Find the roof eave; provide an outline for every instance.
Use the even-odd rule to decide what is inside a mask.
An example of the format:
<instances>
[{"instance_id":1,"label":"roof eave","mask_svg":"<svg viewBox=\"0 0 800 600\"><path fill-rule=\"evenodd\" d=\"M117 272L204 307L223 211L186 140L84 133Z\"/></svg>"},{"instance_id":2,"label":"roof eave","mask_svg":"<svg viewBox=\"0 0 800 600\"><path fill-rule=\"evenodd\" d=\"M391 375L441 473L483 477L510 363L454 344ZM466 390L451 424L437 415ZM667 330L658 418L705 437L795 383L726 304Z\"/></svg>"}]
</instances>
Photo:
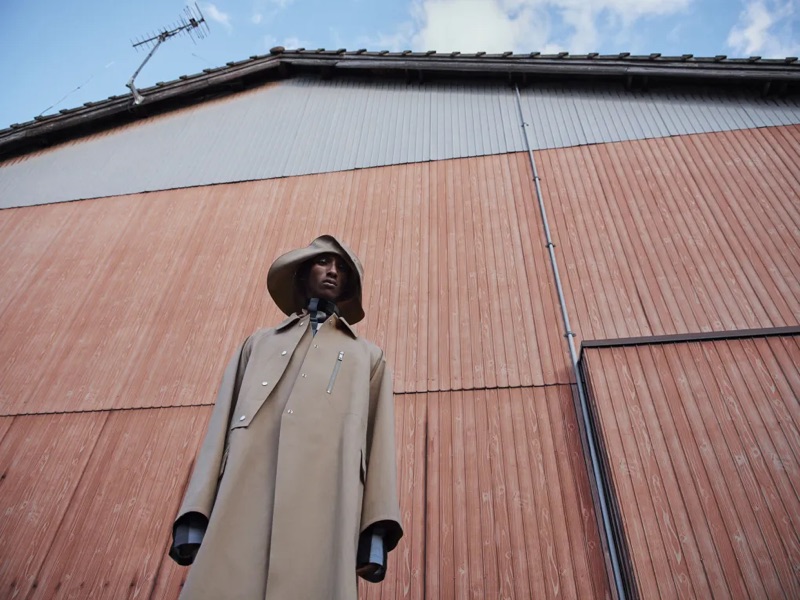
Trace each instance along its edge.
<instances>
[{"instance_id":1,"label":"roof eave","mask_svg":"<svg viewBox=\"0 0 800 600\"><path fill-rule=\"evenodd\" d=\"M633 57L628 55L572 57L566 54L543 56L537 53L521 55L452 54L364 52L284 50L278 47L269 54L219 68L140 90L146 101L142 105L134 105L130 94L115 96L103 101L92 103L0 131L0 159L64 140L85 130L101 128L111 121L130 121L217 94L305 72L315 72L388 76L394 73L407 76L412 73L423 79L451 76L455 77L496 78L501 75L516 81L529 83L539 77L565 77L589 80L600 79L630 81L633 77L642 80L665 80L699 84L717 82L723 80L767 84L774 82L795 87L800 83L800 66L793 59L764 61L759 59L695 59L687 55L680 57L663 57L656 55Z\"/></svg>"}]
</instances>

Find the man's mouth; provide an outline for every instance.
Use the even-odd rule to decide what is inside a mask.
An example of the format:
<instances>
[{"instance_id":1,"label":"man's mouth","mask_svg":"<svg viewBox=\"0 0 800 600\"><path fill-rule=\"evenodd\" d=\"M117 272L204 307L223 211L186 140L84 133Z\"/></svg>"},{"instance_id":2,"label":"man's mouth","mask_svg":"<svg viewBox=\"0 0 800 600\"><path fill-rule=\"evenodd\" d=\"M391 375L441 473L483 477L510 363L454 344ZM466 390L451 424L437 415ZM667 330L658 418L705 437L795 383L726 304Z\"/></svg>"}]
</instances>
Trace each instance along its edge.
<instances>
[{"instance_id":1,"label":"man's mouth","mask_svg":"<svg viewBox=\"0 0 800 600\"><path fill-rule=\"evenodd\" d=\"M331 288L335 288L338 284L334 281L330 280L324 280L322 284L323 286Z\"/></svg>"}]
</instances>

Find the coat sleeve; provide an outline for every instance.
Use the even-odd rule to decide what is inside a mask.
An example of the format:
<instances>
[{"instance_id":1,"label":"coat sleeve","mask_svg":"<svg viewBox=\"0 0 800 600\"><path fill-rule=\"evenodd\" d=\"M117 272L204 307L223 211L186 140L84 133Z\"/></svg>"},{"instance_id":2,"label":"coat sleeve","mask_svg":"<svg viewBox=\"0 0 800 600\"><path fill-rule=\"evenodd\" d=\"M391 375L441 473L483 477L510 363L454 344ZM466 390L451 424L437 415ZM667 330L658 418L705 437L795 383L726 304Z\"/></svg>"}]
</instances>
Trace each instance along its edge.
<instances>
[{"instance_id":1,"label":"coat sleeve","mask_svg":"<svg viewBox=\"0 0 800 600\"><path fill-rule=\"evenodd\" d=\"M231 413L235 406L244 371L250 354L251 338L247 339L237 350L229 362L223 376L214 408L211 415L204 440L200 449L183 501L176 518L176 525L188 513L197 513L207 520L210 516L216 497L219 477L224 464L226 445Z\"/></svg>"},{"instance_id":2,"label":"coat sleeve","mask_svg":"<svg viewBox=\"0 0 800 600\"><path fill-rule=\"evenodd\" d=\"M383 540L387 552L393 550L403 534L397 491L397 474L395 440L394 403L392 388L392 373L382 356L371 377L370 386L370 407L367 432L365 463L366 469L361 521L361 534L379 522L383 531Z\"/></svg>"}]
</instances>

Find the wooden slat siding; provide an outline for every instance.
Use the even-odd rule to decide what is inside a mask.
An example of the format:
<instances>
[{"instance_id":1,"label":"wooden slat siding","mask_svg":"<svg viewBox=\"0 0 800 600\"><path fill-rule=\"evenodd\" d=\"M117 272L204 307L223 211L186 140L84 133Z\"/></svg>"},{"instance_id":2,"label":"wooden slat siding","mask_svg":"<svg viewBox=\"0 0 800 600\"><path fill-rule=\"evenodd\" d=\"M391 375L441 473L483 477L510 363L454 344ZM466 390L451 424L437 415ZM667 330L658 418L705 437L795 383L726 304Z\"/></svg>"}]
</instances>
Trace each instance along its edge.
<instances>
[{"instance_id":1,"label":"wooden slat siding","mask_svg":"<svg viewBox=\"0 0 800 600\"><path fill-rule=\"evenodd\" d=\"M557 298L549 261L549 255L540 225L538 235L525 235L523 227L511 227L520 230L522 256L522 262L525 266L525 287L521 290L523 303L521 314L527 314L533 318L523 320L532 326L525 337L532 352L531 360L540 365L545 381L563 381L563 365L568 364L566 349L563 343L563 326L557 303L551 302L548 298ZM536 196L527 154L516 154L516 160L510 161L512 187L523 192L514 194L516 223L541 223L538 205L535 200ZM546 322L551 325L550 330L535 326L540 322ZM552 326L556 324L560 327L557 331ZM573 381L571 371L568 380ZM516 329L521 329L518 322Z\"/></svg>"},{"instance_id":2,"label":"wooden slat siding","mask_svg":"<svg viewBox=\"0 0 800 600\"><path fill-rule=\"evenodd\" d=\"M774 155L780 159L779 169L772 174L780 185L783 195L787 197L796 197L800 196L800 179L788 176L794 164L794 159L796 144L792 134L794 133L791 128L787 130L780 128L775 130L775 137L769 140L763 152ZM756 133L755 137L761 146L765 140L763 133ZM794 225L798 226L798 222L795 218Z\"/></svg>"},{"instance_id":3,"label":"wooden slat siding","mask_svg":"<svg viewBox=\"0 0 800 600\"><path fill-rule=\"evenodd\" d=\"M780 344L773 351L773 359L780 368L785 378L776 382L785 398L800 398L800 350L800 340L793 338L780 338ZM786 436L796 441L795 448L800 447L800 433L798 433L797 428L791 429L790 422L800 422L800 403L787 401L785 417L779 420L782 428L787 427L791 433ZM800 454L795 450L795 457Z\"/></svg>"},{"instance_id":4,"label":"wooden slat siding","mask_svg":"<svg viewBox=\"0 0 800 600\"><path fill-rule=\"evenodd\" d=\"M515 337L503 336L505 350L509 384L532 385L531 371L538 368L520 369L520 365L542 362L537 358L533 358L529 352L535 348L527 342L528 331L532 328L530 315L523 319L516 317L521 314L523 297L529 296L529 292L521 288L521 279L512 275L525 272L524 257L520 241L520 227L508 227L507 224L520 222L515 203L497 203L497 212L494 219L495 253L501 264L495 273L502 306L500 321L504 330L518 329ZM517 189L512 179L511 161L500 160L495 156L492 161L491 171L494 175L495 193L498 197L514 198L513 190Z\"/></svg>"},{"instance_id":5,"label":"wooden slat siding","mask_svg":"<svg viewBox=\"0 0 800 600\"><path fill-rule=\"evenodd\" d=\"M418 321L416 325L417 330L430 332L432 323L429 317L430 303L424 300L431 296L431 289L429 285L431 274L435 272L435 246L432 242L431 232L436 223L435 216L436 209L430 205L430 199L432 195L433 184L430 167L420 169L422 177L418 194L418 207L417 211L420 218L420 236L418 244L420 256L416 275L419 280L419 292L421 300L418 310ZM415 346L407 345L408 348L416 348L411 355L414 364L418 364L415 390L430 390L432 379L429 375L429 365L431 358L429 354L430 340L437 340L436 334L427 333L428 339Z\"/></svg>"},{"instance_id":6,"label":"wooden slat siding","mask_svg":"<svg viewBox=\"0 0 800 600\"><path fill-rule=\"evenodd\" d=\"M595 414L592 418L595 435L600 472L605 482L608 498L617 498L622 492L623 486L629 483L624 478L620 480L620 476L617 470L611 468L608 446L618 433L613 419L600 420ZM608 501L608 509L611 520L611 527L612 533L615 537L619 559L619 566L623 581L627 582L628 595L634 598L638 598L638 575L631 565L629 558L630 552L625 537L622 533L623 516L618 509L617 503ZM582 377L587 390L600 389L607 393L608 389L607 383L604 378L595 383L592 372L583 368ZM608 574L612 572L611 556L606 552L606 561ZM619 461L619 467L624 473L627 466L624 461ZM589 411L595 411L595 407L589 402ZM595 487L592 491L595 496L597 492ZM635 525L641 521L635 521Z\"/></svg>"},{"instance_id":7,"label":"wooden slat siding","mask_svg":"<svg viewBox=\"0 0 800 600\"><path fill-rule=\"evenodd\" d=\"M767 173L781 168L774 157L761 168L756 168L749 159L751 154L770 148L779 134L771 134L760 144L750 142L753 138L745 131L740 135L713 136L711 144L704 144L697 140L686 140L691 153L697 157L697 163L689 163L690 170L696 171L705 166L721 194L717 196L721 202L709 204L718 222L726 223L736 238L728 237L727 241L733 249L746 253L742 266L765 311L774 322L795 323L800 315L797 251L800 239L796 228L791 236L781 238L775 234L785 228L778 205L796 220L800 214L796 196L777 197L773 206L764 206L758 197L763 193L748 187L751 182L761 182ZM795 179L800 178L800 171L795 163L794 169L781 169L784 174ZM800 128L792 127L793 138L800 139ZM685 141L676 138L676 147ZM785 266L787 260L793 265L790 269Z\"/></svg>"},{"instance_id":8,"label":"wooden slat siding","mask_svg":"<svg viewBox=\"0 0 800 600\"><path fill-rule=\"evenodd\" d=\"M504 400L488 408L497 412L497 423L494 442L496 444L497 460L494 474L501 477L501 488L507 514L509 533L509 550L500 554L501 560L506 561L512 572L513 592L511 598L532 598L529 577L523 575L528 573L529 557L527 547L527 539L523 519L523 493L520 484L520 461L517 455L524 452L524 447L521 448L514 431L514 416L512 404L518 394L504 390L498 393ZM507 443L512 439L515 443Z\"/></svg>"},{"instance_id":9,"label":"wooden slat siding","mask_svg":"<svg viewBox=\"0 0 800 600\"><path fill-rule=\"evenodd\" d=\"M405 528L410 534L408 541L411 549L408 574L403 571L403 584L402 589L404 598L424 598L426 575L425 567L426 537L427 439L427 395L413 394L398 398L400 404L407 404L409 413L406 417L406 426L403 433L408 441L404 454L406 462L406 479L409 488L402 493L413 508L406 522Z\"/></svg>"},{"instance_id":10,"label":"wooden slat siding","mask_svg":"<svg viewBox=\"0 0 800 600\"><path fill-rule=\"evenodd\" d=\"M6 598L23 597L36 587L37 575L43 563L50 555L49 550L81 479L82 475L108 415L99 413L87 415L65 415L20 417L4 419L10 426L0 443L0 516L0 538L2 542L2 559L0 563L0 595Z\"/></svg>"},{"instance_id":11,"label":"wooden slat siding","mask_svg":"<svg viewBox=\"0 0 800 600\"><path fill-rule=\"evenodd\" d=\"M440 163L435 162L431 164L431 191L441 202L431 204L431 222L432 226L430 255L431 275L429 290L431 296L442 294L447 289L448 279L448 261L450 225L446 217L446 194L445 190L446 174ZM452 381L451 368L452 357L451 352L450 337L447 333L449 326L449 309L444 302L428 303L430 311L428 349L429 365L428 388L432 391L442 389L441 381ZM436 372L440 374L439 382L435 376Z\"/></svg>"},{"instance_id":12,"label":"wooden slat siding","mask_svg":"<svg viewBox=\"0 0 800 600\"><path fill-rule=\"evenodd\" d=\"M542 151L535 154L541 165L543 189L547 202L574 329L582 339L619 337L788 325L800 322L800 205L797 201L800 184L800 127L791 126Z\"/></svg>"},{"instance_id":13,"label":"wooden slat siding","mask_svg":"<svg viewBox=\"0 0 800 600\"><path fill-rule=\"evenodd\" d=\"M102 417L108 419L98 436L67 509L47 550L47 557L25 589L29 598L92 597L118 598L122 597L149 596L168 546L172 521L186 482L185 472L197 450L200 436L211 410L206 407L113 412ZM68 447L77 449L81 445L78 440L66 440ZM70 417L85 420L97 418L97 414ZM31 531L26 529L20 532L20 544ZM60 468L70 471L69 463L59 462ZM58 417L48 416L38 418L52 420Z\"/></svg>"},{"instance_id":14,"label":"wooden slat siding","mask_svg":"<svg viewBox=\"0 0 800 600\"><path fill-rule=\"evenodd\" d=\"M434 392L427 395L426 410L426 431L425 450L426 472L424 502L424 540L425 596L441 597L441 576L438 562L442 552L442 539L446 545L449 531L441 509L442 503L442 478L441 451L442 435L440 428L440 407L442 403L439 394ZM439 523L440 527L432 528L428 527L429 519L428 515L435 515L433 521ZM445 565L445 569L451 564L448 560Z\"/></svg>"},{"instance_id":15,"label":"wooden slat siding","mask_svg":"<svg viewBox=\"0 0 800 600\"><path fill-rule=\"evenodd\" d=\"M25 412L27 399L37 397L36 391L51 382L47 377L42 377L33 364L47 373L57 370L69 352L80 353L80 345L76 344L75 333L81 330L86 319L88 304L85 291L94 287L98 277L107 267L108 250L115 245L118 233L109 228L99 232L96 225L102 214L111 222L124 223L134 208L116 205L107 207L88 206L79 214L70 214L63 211L54 211L65 224L50 230L62 243L58 243L33 235L33 243L42 242L41 254L33 268L34 275L21 285L3 274L2 283L4 289L2 296L6 302L1 316L4 341L2 373L0 377L8 382L0 393L0 402L17 404L18 412ZM11 254L22 253L29 242L21 236L15 248L9 248ZM70 393L62 389L61 393L69 398ZM77 385L72 394L81 393Z\"/></svg>"},{"instance_id":16,"label":"wooden slat siding","mask_svg":"<svg viewBox=\"0 0 800 600\"><path fill-rule=\"evenodd\" d=\"M674 585L667 569L667 562L661 542L653 533L659 531L659 524L649 495L648 478L631 430L629 415L620 402L631 395L629 378L620 377L613 356L603 355L601 367L604 373L613 373L617 376L607 378L609 399L612 404L607 410L610 414L608 420L603 419L603 431L607 446L606 451L619 461L620 475L614 479L614 488L621 504L632 509L623 515L623 528L630 531L632 552L637 552L642 565L636 567L637 585L642 598L657 597L670 591L674 594ZM611 454L612 449L618 449L617 453ZM647 586L648 581L652 583L652 587Z\"/></svg>"},{"instance_id":17,"label":"wooden slat siding","mask_svg":"<svg viewBox=\"0 0 800 600\"><path fill-rule=\"evenodd\" d=\"M486 579L491 576L496 569L496 561L488 564L488 557L484 557L484 538L485 532L482 526L483 516L482 512L485 490L481 488L479 477L478 456L478 437L474 412L474 394L462 393L460 399L461 443L463 447L464 466L463 471L465 502L465 521L468 579L468 593L475 598L483 598L493 590L493 586L485 587Z\"/></svg>"},{"instance_id":18,"label":"wooden slat siding","mask_svg":"<svg viewBox=\"0 0 800 600\"><path fill-rule=\"evenodd\" d=\"M343 236L363 258L367 269L367 318L360 331L383 346L395 372L398 392L566 382L570 380L556 300L524 156L508 155L190 189L2 211L0 221L15 241L5 246L0 295L5 344L0 349L0 395L4 414L212 403L220 371L237 344L257 327L278 322L281 318L265 291L267 265L278 255L326 231ZM14 259L30 268L22 274Z\"/></svg>"},{"instance_id":19,"label":"wooden slat siding","mask_svg":"<svg viewBox=\"0 0 800 600\"><path fill-rule=\"evenodd\" d=\"M483 597L603 598L611 597L595 519L588 497L588 480L578 441L564 426L575 421L574 405L568 387L554 387L401 395L396 399L399 481L406 536L390 559L389 578L380 585L361 584L362 598ZM113 597L136 595L175 599L186 573L166 557L171 525L211 409L205 406L57 415L35 415L1 419L14 422L0 444L4 502L17 507L17 516L0 520L6 547L32 547L31 552L13 553L0 572L0 589L9 589L13 580L22 597L39 598L82 596ZM539 482L531 485L530 456L538 466ZM540 547L545 560L536 559Z\"/></svg>"},{"instance_id":20,"label":"wooden slat siding","mask_svg":"<svg viewBox=\"0 0 800 600\"><path fill-rule=\"evenodd\" d=\"M784 249L796 250L798 242L786 249L759 221L763 210L752 210L752 196L746 182L747 178L764 177L762 173L746 164L745 157L722 145L713 149L701 144L690 144L691 150L697 153L698 166L704 166L709 169L723 158L721 173L712 181L718 192L717 198L725 199L717 207L719 220L727 219L729 226L739 241L740 250L748 253L749 260L744 266L756 291L763 287L765 292L762 303L773 322L790 322L791 318L797 319L798 298L791 299L790 294L797 296L800 291L794 274L794 284L784 279L785 271L782 267ZM736 161L738 169L730 168L727 161ZM732 136L729 141L732 146L737 140ZM757 279L761 285L753 284L752 279Z\"/></svg>"},{"instance_id":21,"label":"wooden slat siding","mask_svg":"<svg viewBox=\"0 0 800 600\"><path fill-rule=\"evenodd\" d=\"M760 529L766 540L771 560L779 574L779 581L794 583L789 589L784 585L783 593L790 597L800 595L800 543L797 536L784 536L785 531L800 532L800 498L797 487L791 484L791 477L797 481L800 474L798 467L800 455L793 455L793 461L779 461L775 441L789 451L788 445L784 443L786 432L782 431L775 419L785 422L784 401L794 401L793 397L783 397L776 388L773 377L766 371L761 349L772 355L769 343L763 345L743 344L739 341L731 341L728 345L709 348L704 346L696 350L708 363L737 364L736 370L717 368L715 375L721 398L726 399L725 406L741 441L741 451L736 457L737 462L745 458L750 469L742 475L754 512L758 517L762 502L767 507L767 517L759 519ZM734 402L734 390L740 390L761 401L753 403ZM800 450L799 440L795 440L794 447ZM765 410L761 405L767 403L771 410ZM782 468L770 468L770 462ZM795 574L793 565L798 569Z\"/></svg>"},{"instance_id":22,"label":"wooden slat siding","mask_svg":"<svg viewBox=\"0 0 800 600\"><path fill-rule=\"evenodd\" d=\"M769 156L773 147L778 145L777 140L765 140L761 144L758 136L745 131L743 136L731 138L731 145L722 147L727 172L732 179L728 183L733 194L738 191L745 193L750 199L737 214L743 227L752 227L751 232L770 231L769 246L779 251L784 248L797 244L797 220L800 215L798 208L798 195L788 190L780 189L779 180L772 180L765 168L773 169L783 176L787 171L781 156ZM780 276L773 278L776 285L783 286L800 267L800 259L795 255L770 252ZM747 167L744 178L733 179L737 173L741 173L741 167ZM786 224L791 222L794 217L795 221L793 231L788 230ZM789 172L797 177L797 172L790 168ZM706 156L707 162L714 158Z\"/></svg>"},{"instance_id":23,"label":"wooden slat siding","mask_svg":"<svg viewBox=\"0 0 800 600\"><path fill-rule=\"evenodd\" d=\"M460 163L453 170L455 192L450 214L455 222L456 242L456 252L454 256L458 257L454 264L459 266L453 269L454 277L449 293L461 296L469 290L468 297L474 301L477 297L477 288L471 284L477 277L475 261L471 253L473 234L467 226L469 222L467 216L471 210L468 204L468 194L461 182L468 181L467 165ZM480 336L476 335L473 341L471 329L477 333L479 329L474 328L474 318L464 322L458 314L453 327L460 333L460 357L459 366L462 389L469 389L482 386L482 370L469 368L474 362L474 357L481 354ZM464 207L465 215L459 214L459 207ZM459 267L463 264L470 264L467 268Z\"/></svg>"},{"instance_id":24,"label":"wooden slat siding","mask_svg":"<svg viewBox=\"0 0 800 600\"><path fill-rule=\"evenodd\" d=\"M2 444L3 439L9 429L13 423L14 417L0 417L0 444ZM2 477L0 475L0 481L2 481Z\"/></svg>"},{"instance_id":25,"label":"wooden slat siding","mask_svg":"<svg viewBox=\"0 0 800 600\"><path fill-rule=\"evenodd\" d=\"M638 448L645 481L649 485L645 493L651 500L664 554L668 561L664 566L669 566L674 586L674 594L681 597L703 597L712 593L696 547L692 542L692 527L685 513L672 510L683 502L676 476L676 468L666 448L666 441L660 428L652 426L658 420L653 403L634 404L628 396L620 399L625 403L616 410L627 411L630 419L629 425ZM635 395L638 382L657 380L658 372L650 369L651 365L639 355L626 362L624 356L616 356L612 353L619 370L625 368L624 376L629 379L627 387L629 394ZM641 496L640 502L645 501L645 496Z\"/></svg>"},{"instance_id":26,"label":"wooden slat siding","mask_svg":"<svg viewBox=\"0 0 800 600\"><path fill-rule=\"evenodd\" d=\"M637 587L643 598L665 593L662 584L671 579L683 595L731 597L797 597L800 593L800 496L797 482L800 478L800 410L798 404L800 349L797 336L776 337L584 349L584 358L589 376L590 402L597 417L615 494L614 509L620 516ZM664 504L652 517L647 517L647 503ZM627 483L633 476L649 483L648 489ZM652 554L661 546L664 554Z\"/></svg>"},{"instance_id":27,"label":"wooden slat siding","mask_svg":"<svg viewBox=\"0 0 800 600\"><path fill-rule=\"evenodd\" d=\"M404 518L418 520L424 510L424 530L416 529L422 521L406 522L407 534L390 560L390 579L377 586L361 584L364 598L471 597L536 598L611 598L580 440L567 429L575 418L575 406L568 386L404 395L397 396L398 452ZM419 572L425 587L423 592L406 583L409 573ZM420 461L425 462L425 480L420 480ZM425 563L420 563L419 549L424 542ZM532 482L532 471L538 470L539 483Z\"/></svg>"},{"instance_id":28,"label":"wooden slat siding","mask_svg":"<svg viewBox=\"0 0 800 600\"><path fill-rule=\"evenodd\" d=\"M721 511L725 503L719 501L719 494L713 494L713 489L720 486L719 470L707 459L710 443L704 431L696 428L693 432L691 419L695 416L683 408L680 400L685 389L679 380L681 372L672 370L670 363L670 350L654 351L651 347L649 352L641 352L642 363L662 374L659 385L651 384L653 402L664 438L669 442L669 454L680 482L680 489L692 529L691 536L685 537L687 549L694 542L702 556L702 561L708 586L721 597L745 597L748 593L741 572L738 568L733 537L727 536L725 532L730 515ZM698 589L703 589L703 578L698 574L693 582Z\"/></svg>"},{"instance_id":29,"label":"wooden slat siding","mask_svg":"<svg viewBox=\"0 0 800 600\"><path fill-rule=\"evenodd\" d=\"M147 527L155 508L157 518L171 519L185 478L170 457L179 464L189 465L210 408L189 409L205 415L201 420L189 419L185 422L167 412L154 410L147 427L140 427L130 436L145 441L153 434L159 438L157 421L162 427L161 441L169 440L171 449L144 466L142 453L130 447L123 451L122 460L110 460L104 449L117 444L121 431L110 431L107 423L116 419L107 412L79 414L20 416L2 421L14 421L0 445L0 461L4 475L2 482L2 518L0 524L5 551L0 572L0 587L8 597L51 598L79 594L77 581L60 586L58 593L46 588L41 576L42 570L59 569L70 554L54 550L52 545L62 538L65 525L76 518L85 520L82 529L73 531L79 546L84 544L93 557L68 575L75 580L83 573L95 577L104 577L109 566L135 543L131 536L137 527ZM148 488L157 498L137 506L127 503L132 498L119 495L130 489L108 489L87 480L95 471L101 478L107 476L106 469L119 479L136 470L137 466L147 470L147 475L127 482L132 485ZM118 512L133 520L132 527L95 529L94 523L115 506L124 508ZM149 549L160 553L168 533L159 531L152 537L158 547ZM96 497L95 512L80 497ZM139 413L126 411L115 418L124 420ZM112 591L104 591L99 595L115 597ZM135 556L130 564L137 564L140 556ZM120 588L128 592L128 582Z\"/></svg>"},{"instance_id":30,"label":"wooden slat siding","mask_svg":"<svg viewBox=\"0 0 800 600\"><path fill-rule=\"evenodd\" d=\"M454 534L455 598L466 598L471 596L471 584L469 576L472 566L470 562L469 541L469 532L473 530L467 520L472 508L469 504L472 489L468 489L467 476L468 465L465 450L469 444L470 439L465 439L464 431L465 427L463 404L463 397L466 393L454 392L450 399L452 407L453 486L453 505L452 509L454 514L453 526ZM472 515L476 514L473 509Z\"/></svg>"},{"instance_id":31,"label":"wooden slat siding","mask_svg":"<svg viewBox=\"0 0 800 600\"><path fill-rule=\"evenodd\" d=\"M393 276L390 281L391 298L390 311L394 317L389 319L389 339L387 352L393 359L392 363L395 367L395 379L399 382L398 391L410 390L414 389L404 385L407 381L407 368L403 344L409 334L408 327L408 312L401 300L401 288L412 285L408 279L403 279L403 269L409 268L407 255L410 242L409 235L412 230L409 223L411 214L408 204L407 178L398 170L391 175L392 184L386 198L398 197L404 199L396 204L395 212L389 217L387 228L394 231L394 244L389 250L385 264Z\"/></svg>"},{"instance_id":32,"label":"wooden slat siding","mask_svg":"<svg viewBox=\"0 0 800 600\"><path fill-rule=\"evenodd\" d=\"M19 289L24 289L29 286L36 273L35 265L44 258L47 245L53 242L60 230L69 226L66 222L67 213L54 210L44 214L37 214L37 211L27 211L23 209L9 209L8 214L14 218L0 219L0 271L7 280L0 295L0 319L11 304L11 299L17 294Z\"/></svg>"},{"instance_id":33,"label":"wooden slat siding","mask_svg":"<svg viewBox=\"0 0 800 600\"><path fill-rule=\"evenodd\" d=\"M546 481L545 491L547 519L553 530L552 546L548 548L547 555L551 569L550 592L554 595L569 597L577 597L572 557L569 550L569 540L563 496L563 483L560 478L559 468L562 457L556 453L554 437L557 424L552 421L549 402L540 400L535 405L537 420L541 425L540 430L543 475ZM560 414L565 408L558 405L557 409ZM564 401L556 396L551 402ZM572 401L567 394L567 403Z\"/></svg>"},{"instance_id":34,"label":"wooden slat siding","mask_svg":"<svg viewBox=\"0 0 800 600\"><path fill-rule=\"evenodd\" d=\"M711 387L712 383L708 382L708 367L698 365L690 353L692 349L688 348L679 355L682 368L687 377L693 395L697 402L697 417L706 430L714 453L718 470L712 475L724 478L732 509L739 523L731 533L740 545L746 545L747 561L744 576L751 589L755 589L765 597L771 597L770 592L774 593L774 588L770 589L769 582L774 580L774 573L769 563L767 546L747 498L746 482L742 480L741 465L741 455L737 455L738 442L735 431L724 413L718 414L719 407L715 406L716 392ZM736 538L741 535L741 541Z\"/></svg>"},{"instance_id":35,"label":"wooden slat siding","mask_svg":"<svg viewBox=\"0 0 800 600\"><path fill-rule=\"evenodd\" d=\"M500 404L508 405L508 401L499 399L501 392L493 389L487 393L487 398L485 402L478 401L475 407L486 411L485 421L488 425L487 436L487 452L484 457L492 493L491 497L493 510L494 543L498 568L498 579L499 597L504 598L518 597L515 593L515 572L522 573L519 568L520 564L516 562L512 548L512 533L509 520L508 492L512 485L506 485L506 462L512 462L505 454L509 451L513 452L514 448L503 449L506 438L501 436L501 427ZM524 545L521 553L524 557Z\"/></svg>"},{"instance_id":36,"label":"wooden slat siding","mask_svg":"<svg viewBox=\"0 0 800 600\"><path fill-rule=\"evenodd\" d=\"M465 423L469 432L470 428L474 432L475 450L475 460L473 468L477 476L475 480L479 490L475 496L479 503L481 552L475 554L480 557L483 576L481 583L482 595L506 597L500 576L501 566L498 557L499 538L502 534L502 526L495 517L494 490L492 486L489 439L489 423L486 416L486 405L493 400L493 389L480 396L472 393L465 403Z\"/></svg>"}]
</instances>

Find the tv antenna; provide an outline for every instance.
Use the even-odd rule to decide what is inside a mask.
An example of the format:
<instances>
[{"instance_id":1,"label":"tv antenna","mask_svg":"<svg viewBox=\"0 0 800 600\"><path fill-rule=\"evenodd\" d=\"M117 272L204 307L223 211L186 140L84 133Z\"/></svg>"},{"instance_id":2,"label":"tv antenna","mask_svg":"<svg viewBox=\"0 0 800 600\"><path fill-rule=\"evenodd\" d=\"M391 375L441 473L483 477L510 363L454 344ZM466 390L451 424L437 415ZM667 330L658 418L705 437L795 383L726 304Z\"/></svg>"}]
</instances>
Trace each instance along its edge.
<instances>
[{"instance_id":1,"label":"tv antenna","mask_svg":"<svg viewBox=\"0 0 800 600\"><path fill-rule=\"evenodd\" d=\"M146 99L139 92L133 82L144 66L163 42L170 38L180 34L187 34L194 42L195 38L204 39L210 32L207 22L197 4L195 2L194 7L188 6L184 7L184 11L177 22L168 27L163 28L147 37L136 41L132 41L132 46L138 50L141 47L152 47L142 63L136 70L126 85L132 92L134 98L133 105L139 105Z\"/></svg>"}]
</instances>

